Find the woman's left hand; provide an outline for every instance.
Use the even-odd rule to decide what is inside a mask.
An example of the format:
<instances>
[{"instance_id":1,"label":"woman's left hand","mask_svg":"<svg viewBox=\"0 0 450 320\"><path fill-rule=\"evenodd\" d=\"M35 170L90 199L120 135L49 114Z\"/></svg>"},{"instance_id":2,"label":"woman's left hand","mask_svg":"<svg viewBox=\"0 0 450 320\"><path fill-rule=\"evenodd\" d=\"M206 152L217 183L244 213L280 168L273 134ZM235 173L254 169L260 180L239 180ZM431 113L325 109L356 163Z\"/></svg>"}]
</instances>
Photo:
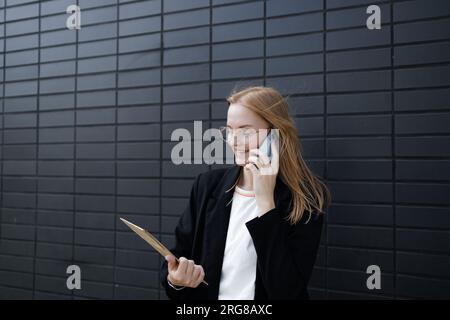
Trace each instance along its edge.
<instances>
[{"instance_id":1,"label":"woman's left hand","mask_svg":"<svg viewBox=\"0 0 450 320\"><path fill-rule=\"evenodd\" d=\"M253 180L253 187L260 216L275 208L274 197L274 192L279 166L279 157L278 140L272 139L271 143L272 161L269 160L268 156L258 149L251 149L249 154L248 163L245 167L246 170L250 170L252 172Z\"/></svg>"}]
</instances>

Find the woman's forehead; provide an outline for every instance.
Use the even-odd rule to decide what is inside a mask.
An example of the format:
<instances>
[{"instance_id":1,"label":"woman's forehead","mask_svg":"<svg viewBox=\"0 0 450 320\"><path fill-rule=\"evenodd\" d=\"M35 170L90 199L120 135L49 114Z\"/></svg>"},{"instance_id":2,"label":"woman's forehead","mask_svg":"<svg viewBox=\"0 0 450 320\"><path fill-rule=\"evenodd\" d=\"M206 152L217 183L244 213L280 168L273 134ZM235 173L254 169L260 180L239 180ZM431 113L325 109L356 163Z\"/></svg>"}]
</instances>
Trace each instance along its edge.
<instances>
[{"instance_id":1,"label":"woman's forehead","mask_svg":"<svg viewBox=\"0 0 450 320\"><path fill-rule=\"evenodd\" d=\"M254 112L248 108L245 107L239 104L231 104L229 107L227 117L227 125L234 127L239 127L252 126L256 125L260 123L262 119Z\"/></svg>"}]
</instances>

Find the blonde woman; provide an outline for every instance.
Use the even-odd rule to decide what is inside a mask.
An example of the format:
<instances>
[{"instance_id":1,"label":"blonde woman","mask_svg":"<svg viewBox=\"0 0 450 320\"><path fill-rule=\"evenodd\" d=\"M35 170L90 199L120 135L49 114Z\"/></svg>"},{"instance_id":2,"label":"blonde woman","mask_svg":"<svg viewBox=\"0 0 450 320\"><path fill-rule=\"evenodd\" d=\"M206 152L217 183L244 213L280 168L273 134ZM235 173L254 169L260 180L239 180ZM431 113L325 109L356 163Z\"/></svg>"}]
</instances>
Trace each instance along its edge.
<instances>
[{"instance_id":1,"label":"blonde woman","mask_svg":"<svg viewBox=\"0 0 450 320\"><path fill-rule=\"evenodd\" d=\"M227 141L235 154L236 166L214 170L198 175L192 188L188 205L183 213L175 230L176 243L172 251L179 259L178 263L174 256L167 256L162 268L162 283L170 299L254 300L277 299L309 299L307 287L316 257L320 239L324 213L330 202L330 194L325 185L310 171L302 157L300 143L294 123L288 112L288 105L280 93L270 87L250 87L231 94L228 99L227 127L223 129L227 136ZM259 147L270 129L278 133L271 142L272 150L271 160Z\"/></svg>"}]
</instances>

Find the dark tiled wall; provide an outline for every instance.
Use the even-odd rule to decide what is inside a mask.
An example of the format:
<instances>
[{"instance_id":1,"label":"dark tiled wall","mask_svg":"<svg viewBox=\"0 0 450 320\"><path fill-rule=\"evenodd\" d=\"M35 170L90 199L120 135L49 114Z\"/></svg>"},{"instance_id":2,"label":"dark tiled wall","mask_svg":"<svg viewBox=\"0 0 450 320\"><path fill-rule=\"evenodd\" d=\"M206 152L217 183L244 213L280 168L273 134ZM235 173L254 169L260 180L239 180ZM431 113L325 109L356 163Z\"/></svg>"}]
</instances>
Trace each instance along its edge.
<instances>
[{"instance_id":1,"label":"dark tiled wall","mask_svg":"<svg viewBox=\"0 0 450 320\"><path fill-rule=\"evenodd\" d=\"M212 169L205 165L175 166L170 160L172 130L182 127L192 130L194 120L202 120L204 128L222 126L226 116L225 97L235 85L262 84L276 87L290 97L290 106L302 139L304 155L313 170L327 180L334 196L334 205L329 211L310 291L313 298L450 298L450 6L448 0L381 1L369 0L278 0L256 1L213 0L80 0L82 29L78 32L65 28L67 6L78 3L74 0L33 1L27 0L0 0L1 132L0 298L104 298L165 299L158 282L159 257L137 236L127 231L117 218L121 215L155 232L169 247L173 242L173 230L196 174ZM66 287L66 268L75 263L82 269L82 290L69 291ZM381 6L382 30L366 29L366 7L371 4ZM379 264L382 274L382 290L366 289L366 267Z\"/></svg>"}]
</instances>

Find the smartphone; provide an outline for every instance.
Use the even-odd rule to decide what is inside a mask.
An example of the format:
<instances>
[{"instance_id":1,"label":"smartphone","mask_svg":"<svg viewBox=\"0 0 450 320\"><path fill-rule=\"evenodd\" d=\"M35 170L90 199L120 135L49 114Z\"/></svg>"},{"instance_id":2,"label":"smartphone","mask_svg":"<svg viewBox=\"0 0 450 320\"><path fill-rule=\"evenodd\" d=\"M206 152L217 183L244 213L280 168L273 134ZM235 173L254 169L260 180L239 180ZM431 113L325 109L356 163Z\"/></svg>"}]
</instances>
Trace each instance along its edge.
<instances>
[{"instance_id":1,"label":"smartphone","mask_svg":"<svg viewBox=\"0 0 450 320\"><path fill-rule=\"evenodd\" d=\"M271 129L269 132L262 143L261 144L259 148L263 153L267 155L270 161L271 161L272 155L271 144L273 137L273 132Z\"/></svg>"}]
</instances>

